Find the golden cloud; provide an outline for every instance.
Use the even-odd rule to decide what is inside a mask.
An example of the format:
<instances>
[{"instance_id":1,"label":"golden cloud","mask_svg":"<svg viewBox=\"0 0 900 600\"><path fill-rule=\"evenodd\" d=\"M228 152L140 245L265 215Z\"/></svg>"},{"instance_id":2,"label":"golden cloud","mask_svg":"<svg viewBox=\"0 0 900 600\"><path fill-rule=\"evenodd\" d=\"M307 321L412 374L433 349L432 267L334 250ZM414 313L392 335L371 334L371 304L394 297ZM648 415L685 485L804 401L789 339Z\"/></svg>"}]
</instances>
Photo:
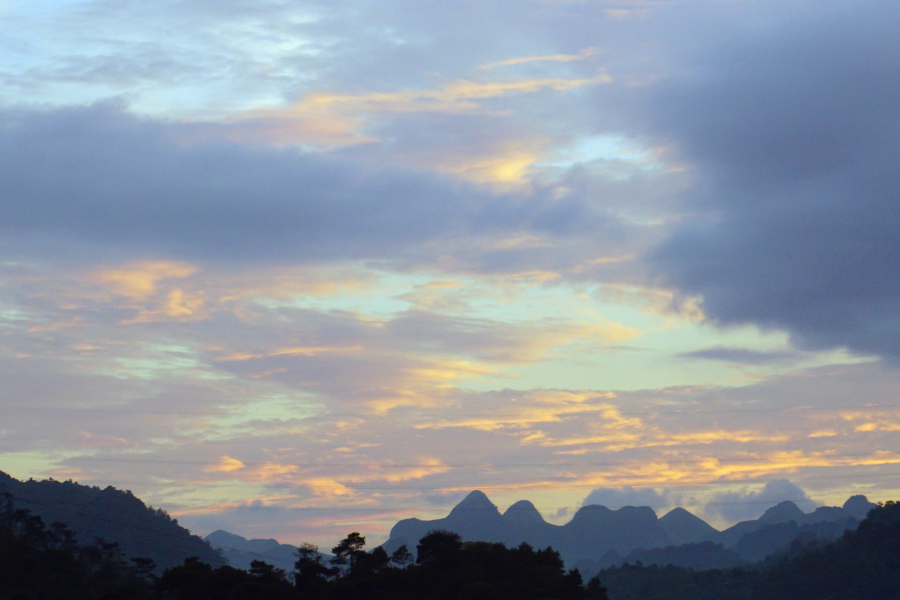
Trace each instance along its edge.
<instances>
[{"instance_id":1,"label":"golden cloud","mask_svg":"<svg viewBox=\"0 0 900 600\"><path fill-rule=\"evenodd\" d=\"M265 353L236 353L217 358L218 361L228 362L254 360L259 358L281 356L305 356L309 357L327 354L345 354L361 352L364 347L358 346L304 346L288 347L275 350Z\"/></svg>"},{"instance_id":2,"label":"golden cloud","mask_svg":"<svg viewBox=\"0 0 900 600\"><path fill-rule=\"evenodd\" d=\"M277 145L312 145L332 149L345 146L374 142L378 140L361 132L368 118L380 115L422 113L462 114L484 112L481 101L513 95L533 94L545 90L565 92L588 86L608 83L613 80L603 72L593 77L577 79L555 78L534 78L506 81L480 81L461 79L449 82L440 87L388 92L339 93L313 92L288 108L256 110L230 122L232 137ZM470 148L458 151L442 148L439 152L396 157L406 163L416 164L478 183L486 183L503 190L523 185L530 166L535 163L546 140L518 140L475 151Z\"/></svg>"},{"instance_id":3,"label":"golden cloud","mask_svg":"<svg viewBox=\"0 0 900 600\"><path fill-rule=\"evenodd\" d=\"M578 54L560 54L536 56L520 57L509 59L488 64L480 67L480 69L487 70L499 67L510 66L534 62L567 62L583 60L599 53L599 49L592 47L582 49Z\"/></svg>"},{"instance_id":4,"label":"golden cloud","mask_svg":"<svg viewBox=\"0 0 900 600\"><path fill-rule=\"evenodd\" d=\"M609 395L593 395L566 392L542 391L528 396L522 404L504 406L504 414L488 413L479 417L465 417L457 419L441 419L413 425L417 429L468 428L483 431L492 431L509 428L525 428L542 423L557 423L574 416L590 414L596 415L608 428L642 427L641 419L623 417L616 406L608 404L593 404L589 402ZM544 445L551 445L549 441L545 444L546 436L542 433L530 433L522 443L538 442Z\"/></svg>"},{"instance_id":5,"label":"golden cloud","mask_svg":"<svg viewBox=\"0 0 900 600\"><path fill-rule=\"evenodd\" d=\"M672 290L624 284L605 284L597 294L600 299L613 302L628 304L652 314L664 316L676 316L695 322L702 322L706 320L698 298L686 297L677 294ZM581 265L578 269L585 269L585 265Z\"/></svg>"},{"instance_id":6,"label":"golden cloud","mask_svg":"<svg viewBox=\"0 0 900 600\"><path fill-rule=\"evenodd\" d=\"M163 310L165 314L171 317L180 317L193 315L204 305L204 299L202 293L189 294L180 289L175 289L167 295Z\"/></svg>"},{"instance_id":7,"label":"golden cloud","mask_svg":"<svg viewBox=\"0 0 900 600\"><path fill-rule=\"evenodd\" d=\"M246 465L241 461L227 456L223 456L215 463L213 463L203 468L203 472L231 472L243 469Z\"/></svg>"},{"instance_id":8,"label":"golden cloud","mask_svg":"<svg viewBox=\"0 0 900 600\"><path fill-rule=\"evenodd\" d=\"M143 299L156 293L158 281L172 279L184 279L198 272L198 268L190 264L177 262L153 261L130 264L119 268L106 268L98 270L93 274L92 279L100 283L110 291L117 295L137 300Z\"/></svg>"},{"instance_id":9,"label":"golden cloud","mask_svg":"<svg viewBox=\"0 0 900 600\"><path fill-rule=\"evenodd\" d=\"M229 277L220 277L218 287L225 288L219 295L219 302L223 303L259 297L281 300L312 297L322 298L356 291L371 286L378 278L351 266L340 266L318 267L303 266L297 267L261 270Z\"/></svg>"},{"instance_id":10,"label":"golden cloud","mask_svg":"<svg viewBox=\"0 0 900 600\"><path fill-rule=\"evenodd\" d=\"M880 422L871 422L858 426L853 430L856 432L896 432L900 431L900 423L879 421Z\"/></svg>"},{"instance_id":11,"label":"golden cloud","mask_svg":"<svg viewBox=\"0 0 900 600\"><path fill-rule=\"evenodd\" d=\"M28 329L28 333L41 333L54 332L87 325L82 317L75 317L66 321L58 321L46 323L42 323L32 326Z\"/></svg>"}]
</instances>

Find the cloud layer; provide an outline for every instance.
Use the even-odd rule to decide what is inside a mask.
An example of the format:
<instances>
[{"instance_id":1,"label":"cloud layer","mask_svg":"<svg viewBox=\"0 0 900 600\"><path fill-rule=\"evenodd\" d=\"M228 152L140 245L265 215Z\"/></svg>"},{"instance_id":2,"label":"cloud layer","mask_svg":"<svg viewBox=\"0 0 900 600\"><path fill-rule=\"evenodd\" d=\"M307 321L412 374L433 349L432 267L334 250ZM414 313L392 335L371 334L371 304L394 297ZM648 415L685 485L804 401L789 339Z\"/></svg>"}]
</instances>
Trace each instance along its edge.
<instances>
[{"instance_id":1,"label":"cloud layer","mask_svg":"<svg viewBox=\"0 0 900 600\"><path fill-rule=\"evenodd\" d=\"M885 1L601 1L361 2L130 2L79 0L8 4L0 12L0 207L0 467L23 477L48 475L131 489L197 528L232 528L243 535L330 544L351 529L382 537L399 517L440 515L469 489L482 488L502 507L526 497L556 520L581 503L707 506L719 524L751 516L783 498L837 504L854 492L885 500L898 491L898 387L897 178L900 47L892 27L900 9Z\"/></svg>"},{"instance_id":2,"label":"cloud layer","mask_svg":"<svg viewBox=\"0 0 900 600\"><path fill-rule=\"evenodd\" d=\"M894 232L900 217L897 200L898 108L900 104L900 45L889 24L899 17L897 6L888 2L865 2L839 6L786 22L762 37L746 35L719 48L694 65L695 73L660 86L654 108L656 131L671 140L678 153L694 165L705 184L697 193L702 218L690 220L653 254L659 274L688 293L702 295L707 315L725 325L748 323L790 331L798 345L810 348L847 347L857 352L894 358L900 353L897 272L900 244Z\"/></svg>"}]
</instances>

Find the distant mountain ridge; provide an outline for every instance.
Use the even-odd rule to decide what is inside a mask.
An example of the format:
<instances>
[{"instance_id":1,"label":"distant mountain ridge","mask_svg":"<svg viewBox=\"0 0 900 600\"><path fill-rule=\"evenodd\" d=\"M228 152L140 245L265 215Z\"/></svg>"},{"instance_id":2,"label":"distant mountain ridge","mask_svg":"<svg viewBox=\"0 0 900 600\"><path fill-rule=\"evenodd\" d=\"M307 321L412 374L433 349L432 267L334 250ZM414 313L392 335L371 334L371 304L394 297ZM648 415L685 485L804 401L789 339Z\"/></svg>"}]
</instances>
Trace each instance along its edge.
<instances>
[{"instance_id":1,"label":"distant mountain ridge","mask_svg":"<svg viewBox=\"0 0 900 600\"><path fill-rule=\"evenodd\" d=\"M252 562L256 560L262 561L270 564L289 573L293 571L297 558L296 554L298 547L287 544L281 544L273 539L247 539L241 536L221 530L216 530L203 539L214 548L221 551L230 566L241 569L249 570ZM331 557L323 554L327 558Z\"/></svg>"},{"instance_id":2,"label":"distant mountain ridge","mask_svg":"<svg viewBox=\"0 0 900 600\"><path fill-rule=\"evenodd\" d=\"M659 519L659 524L668 535L670 540L677 543L684 544L707 541L714 539L721 533L704 521L683 508L677 507Z\"/></svg>"},{"instance_id":3,"label":"distant mountain ridge","mask_svg":"<svg viewBox=\"0 0 900 600\"><path fill-rule=\"evenodd\" d=\"M473 491L444 518L427 521L413 518L400 521L392 528L389 539L382 546L390 553L404 544L413 552L419 539L432 530L445 530L457 533L466 541L501 542L511 547L526 542L537 548L552 546L569 565L592 571L629 560L665 561L693 568L716 568L723 565L732 566L761 559L787 545L801 535L830 539L838 537L846 530L855 528L874 505L863 496L854 496L842 507L820 507L810 514L803 513L793 502L783 502L769 509L757 520L741 522L721 532L683 508L675 508L660 519L650 507L624 507L614 511L599 505L582 506L569 523L561 526L547 523L531 502L523 500L515 503L503 513L480 491Z\"/></svg>"},{"instance_id":4,"label":"distant mountain ridge","mask_svg":"<svg viewBox=\"0 0 900 600\"><path fill-rule=\"evenodd\" d=\"M97 537L119 544L126 557L151 557L159 567L159 571L182 564L186 558L196 557L214 567L224 565L225 561L212 547L170 518L164 511L150 508L130 492L109 487L103 488L86 486L70 481L20 481L0 471L0 492L10 492L16 508L29 509L32 514L39 515L47 525L57 521L63 522L76 533L79 545L92 544Z\"/></svg>"}]
</instances>

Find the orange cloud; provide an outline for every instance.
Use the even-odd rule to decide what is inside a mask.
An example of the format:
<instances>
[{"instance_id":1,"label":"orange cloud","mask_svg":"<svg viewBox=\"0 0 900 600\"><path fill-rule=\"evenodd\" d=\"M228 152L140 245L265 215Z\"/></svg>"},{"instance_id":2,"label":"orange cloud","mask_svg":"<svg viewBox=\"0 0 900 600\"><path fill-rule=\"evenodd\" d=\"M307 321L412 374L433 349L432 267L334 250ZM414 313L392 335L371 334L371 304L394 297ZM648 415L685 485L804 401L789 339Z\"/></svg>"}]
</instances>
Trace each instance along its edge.
<instances>
[{"instance_id":1,"label":"orange cloud","mask_svg":"<svg viewBox=\"0 0 900 600\"><path fill-rule=\"evenodd\" d=\"M677 316L691 321L702 322L706 320L698 298L683 297L670 290L658 288L653 288L624 284L606 284L599 289L598 296L603 300L631 305L650 313L665 316ZM585 264L577 269L586 269Z\"/></svg>"},{"instance_id":2,"label":"orange cloud","mask_svg":"<svg viewBox=\"0 0 900 600\"><path fill-rule=\"evenodd\" d=\"M53 332L86 325L83 318L79 317L74 317L71 320L37 324L29 328L27 333L38 333Z\"/></svg>"},{"instance_id":3,"label":"orange cloud","mask_svg":"<svg viewBox=\"0 0 900 600\"><path fill-rule=\"evenodd\" d=\"M575 54L560 54L537 56L521 57L509 59L487 64L479 68L485 70L501 67L534 62L567 62L583 60L599 53L598 49L594 47L588 47Z\"/></svg>"},{"instance_id":4,"label":"orange cloud","mask_svg":"<svg viewBox=\"0 0 900 600\"><path fill-rule=\"evenodd\" d=\"M299 484L305 486L313 493L320 496L351 496L355 494L354 490L341 483L334 479L325 477L311 478L302 480Z\"/></svg>"},{"instance_id":5,"label":"orange cloud","mask_svg":"<svg viewBox=\"0 0 900 600\"><path fill-rule=\"evenodd\" d=\"M309 94L288 108L257 110L231 122L233 135L275 145L296 145L311 144L330 148L374 142L378 140L360 132L367 117L382 114L427 113L462 114L482 110L478 101L512 95L532 94L544 90L564 92L591 85L610 83L612 78L602 73L594 77L579 79L549 78L536 78L507 81L479 81L459 79L436 88L385 92L341 93L316 92ZM469 166L469 170L494 173L508 179L517 177L527 159L508 156L495 162ZM451 170L464 168L451 162L437 166Z\"/></svg>"},{"instance_id":6,"label":"orange cloud","mask_svg":"<svg viewBox=\"0 0 900 600\"><path fill-rule=\"evenodd\" d=\"M167 315L171 317L181 317L194 315L204 304L204 299L202 293L189 294L180 289L175 289L167 295L163 311Z\"/></svg>"},{"instance_id":7,"label":"orange cloud","mask_svg":"<svg viewBox=\"0 0 900 600\"><path fill-rule=\"evenodd\" d=\"M226 456L222 456L218 461L203 468L203 472L231 472L243 469L245 467L244 463L237 459Z\"/></svg>"},{"instance_id":8,"label":"orange cloud","mask_svg":"<svg viewBox=\"0 0 900 600\"><path fill-rule=\"evenodd\" d=\"M270 356L316 356L326 354L344 354L360 352L363 350L363 346L299 346L284 348L265 353L237 353L218 358L217 361L228 362L252 360Z\"/></svg>"},{"instance_id":9,"label":"orange cloud","mask_svg":"<svg viewBox=\"0 0 900 600\"><path fill-rule=\"evenodd\" d=\"M93 274L92 278L117 295L133 299L143 299L156 293L158 282L169 279L184 279L196 273L199 269L194 266L185 263L158 261L152 262L133 263L122 268L107 268L99 270Z\"/></svg>"},{"instance_id":10,"label":"orange cloud","mask_svg":"<svg viewBox=\"0 0 900 600\"><path fill-rule=\"evenodd\" d=\"M504 406L505 414L493 414L489 412L483 416L436 420L413 425L417 429L469 428L484 431L492 431L511 427L518 428L526 427L541 423L556 423L573 416L592 414L596 416L604 428L616 429L624 427L642 427L641 419L623 417L616 406L608 404L591 404L590 401L607 396L562 392L553 392L545 391L530 395L525 399L526 403L518 404L514 407ZM522 441L527 443L544 440L546 435L533 433Z\"/></svg>"},{"instance_id":11,"label":"orange cloud","mask_svg":"<svg viewBox=\"0 0 900 600\"><path fill-rule=\"evenodd\" d=\"M856 432L895 432L900 431L900 423L896 423L880 421L878 422L871 422L858 426L853 430Z\"/></svg>"}]
</instances>

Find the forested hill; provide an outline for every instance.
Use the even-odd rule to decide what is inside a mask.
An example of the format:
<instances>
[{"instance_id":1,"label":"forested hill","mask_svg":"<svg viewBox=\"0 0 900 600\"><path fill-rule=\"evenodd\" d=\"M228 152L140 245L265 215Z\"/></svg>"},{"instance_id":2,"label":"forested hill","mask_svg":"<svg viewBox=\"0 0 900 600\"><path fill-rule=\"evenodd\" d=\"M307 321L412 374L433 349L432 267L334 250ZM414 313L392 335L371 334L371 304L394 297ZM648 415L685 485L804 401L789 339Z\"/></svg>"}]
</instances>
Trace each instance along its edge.
<instances>
[{"instance_id":1,"label":"forested hill","mask_svg":"<svg viewBox=\"0 0 900 600\"><path fill-rule=\"evenodd\" d=\"M511 549L500 543L464 542L458 534L444 531L429 532L415 547L415 560L406 546L389 555L382 546L366 552L365 537L354 531L336 545L328 562L308 543L299 548L293 572L289 574L266 563L253 561L248 572L228 566L214 568L193 558L160 574L148 559L126 560L114 544L74 545L71 533L60 523L45 524L42 519L12 505L5 494L0 496L0 599L39 600L62 598L69 600L397 600L493 600L499 598L537 600L898 600L900 592L900 504L889 502L870 511L858 529L831 543L795 540L789 552L743 568L700 572L678 567L628 565L604 570L586 584L578 570L566 570L559 553L549 548L535 549L525 543Z\"/></svg>"},{"instance_id":2,"label":"forested hill","mask_svg":"<svg viewBox=\"0 0 900 600\"><path fill-rule=\"evenodd\" d=\"M161 569L179 566L189 557L197 557L204 562L217 567L225 564L225 560L208 544L182 527L164 511L149 507L131 493L110 487L104 488L86 486L68 481L19 481L0 471L0 492L9 491L17 508L26 509L41 517L45 523L64 522L76 533L78 544L92 544L98 536L107 542L117 542L127 557L151 557Z\"/></svg>"},{"instance_id":3,"label":"forested hill","mask_svg":"<svg viewBox=\"0 0 900 600\"><path fill-rule=\"evenodd\" d=\"M606 569L599 573L599 578L607 588L611 600L781 600L897 600L900 596L900 503L889 502L872 510L855 531L848 531L837 541L827 544L796 540L785 554L771 557L764 562L745 568L699 572L674 566L632 564Z\"/></svg>"}]
</instances>

